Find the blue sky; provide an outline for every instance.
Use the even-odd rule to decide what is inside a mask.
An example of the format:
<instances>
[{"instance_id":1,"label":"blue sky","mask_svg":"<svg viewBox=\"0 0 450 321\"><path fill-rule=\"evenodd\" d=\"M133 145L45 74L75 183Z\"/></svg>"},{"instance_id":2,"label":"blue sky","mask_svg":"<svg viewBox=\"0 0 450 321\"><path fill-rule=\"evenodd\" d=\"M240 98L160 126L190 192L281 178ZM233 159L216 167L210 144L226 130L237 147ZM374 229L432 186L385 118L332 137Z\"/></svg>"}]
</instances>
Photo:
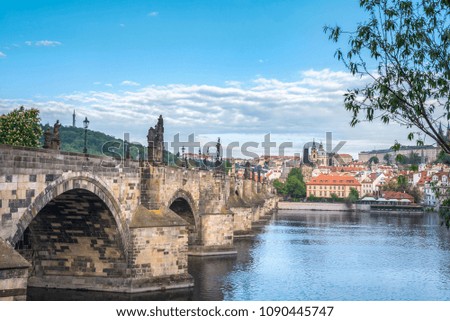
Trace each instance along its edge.
<instances>
[{"instance_id":1,"label":"blue sky","mask_svg":"<svg viewBox=\"0 0 450 321\"><path fill-rule=\"evenodd\" d=\"M153 126L160 113L166 119L166 137L179 132L182 137L194 132L201 141L215 139L220 135L224 141L241 140L263 141L263 134L270 133L278 141L292 141L296 147L312 139L323 140L327 131L332 131L336 139L349 141L342 151L355 154L360 150L391 146L395 139L404 139L404 131L391 124L389 130L378 124L363 125L355 130L348 126L350 116L343 108L342 93L362 80L351 78L340 63L334 58L335 44L331 43L323 32L323 25L340 25L351 29L364 17L357 0L272 0L220 0L174 1L170 0L98 1L32 1L0 0L0 114L21 105L40 108L43 122L53 123L56 119L70 125L73 108L77 110L79 124L86 115L91 121L91 127L118 136L127 131L138 141L144 142L148 126Z\"/></svg>"}]
</instances>

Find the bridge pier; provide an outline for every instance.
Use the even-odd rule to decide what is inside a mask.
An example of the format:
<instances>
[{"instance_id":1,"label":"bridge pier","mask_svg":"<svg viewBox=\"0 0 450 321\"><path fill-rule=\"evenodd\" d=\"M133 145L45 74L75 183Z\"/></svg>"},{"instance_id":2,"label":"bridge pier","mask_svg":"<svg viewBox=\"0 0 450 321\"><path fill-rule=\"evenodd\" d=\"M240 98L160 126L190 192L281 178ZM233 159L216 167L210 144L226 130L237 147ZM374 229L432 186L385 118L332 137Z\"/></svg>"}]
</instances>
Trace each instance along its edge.
<instances>
[{"instance_id":1,"label":"bridge pier","mask_svg":"<svg viewBox=\"0 0 450 321\"><path fill-rule=\"evenodd\" d=\"M202 237L201 244L197 245L189 245L189 255L194 256L232 255L236 255L237 252L233 244L233 213L229 212L224 213L202 214L201 219L201 231Z\"/></svg>"},{"instance_id":2,"label":"bridge pier","mask_svg":"<svg viewBox=\"0 0 450 321\"><path fill-rule=\"evenodd\" d=\"M188 250L187 246L188 242L188 223L168 209L164 210L148 210L143 206L139 206L133 217L130 227L131 233L131 252L129 258L129 264L131 268L131 285L130 292L140 292L167 289L185 288L193 286L193 279L187 272L188 264L187 258Z\"/></svg>"},{"instance_id":3,"label":"bridge pier","mask_svg":"<svg viewBox=\"0 0 450 321\"><path fill-rule=\"evenodd\" d=\"M27 284L30 264L2 239L0 239L0 301L7 301L26 300Z\"/></svg>"},{"instance_id":4,"label":"bridge pier","mask_svg":"<svg viewBox=\"0 0 450 321\"><path fill-rule=\"evenodd\" d=\"M234 214L234 237L237 238L250 237L254 236L254 232L263 228L271 218L272 211L276 205L276 198L267 191L266 183L264 184L250 180L237 181L232 178L230 186L230 194L229 203L230 209Z\"/></svg>"}]
</instances>

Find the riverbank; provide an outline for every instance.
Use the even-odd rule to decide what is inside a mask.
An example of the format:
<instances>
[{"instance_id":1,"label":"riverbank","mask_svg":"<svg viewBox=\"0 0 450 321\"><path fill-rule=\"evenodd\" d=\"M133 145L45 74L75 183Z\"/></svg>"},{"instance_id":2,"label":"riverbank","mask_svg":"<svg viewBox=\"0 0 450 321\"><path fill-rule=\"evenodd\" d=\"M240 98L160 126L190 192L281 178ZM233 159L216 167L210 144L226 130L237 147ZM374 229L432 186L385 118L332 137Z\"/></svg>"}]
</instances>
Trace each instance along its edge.
<instances>
[{"instance_id":1,"label":"riverbank","mask_svg":"<svg viewBox=\"0 0 450 321\"><path fill-rule=\"evenodd\" d=\"M313 202L278 202L278 210L301 210L324 211L357 211L355 210L364 211L370 211L370 205L364 204L357 204L335 203Z\"/></svg>"},{"instance_id":2,"label":"riverbank","mask_svg":"<svg viewBox=\"0 0 450 321\"><path fill-rule=\"evenodd\" d=\"M278 202L278 210L285 210L300 211L304 210L313 211L322 211L345 212L351 212L355 211L362 212L367 212L390 213L394 214L411 213L423 213L423 208L420 206L406 206L384 205L362 204L331 203L317 202Z\"/></svg>"}]
</instances>

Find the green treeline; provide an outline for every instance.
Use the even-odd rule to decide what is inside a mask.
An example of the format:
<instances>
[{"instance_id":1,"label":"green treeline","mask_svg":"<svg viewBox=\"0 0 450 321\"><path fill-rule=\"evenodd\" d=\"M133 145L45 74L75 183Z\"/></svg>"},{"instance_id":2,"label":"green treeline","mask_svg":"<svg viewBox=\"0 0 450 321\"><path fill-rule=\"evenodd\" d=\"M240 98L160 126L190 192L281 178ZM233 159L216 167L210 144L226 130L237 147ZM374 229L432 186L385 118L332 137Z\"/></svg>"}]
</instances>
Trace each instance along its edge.
<instances>
[{"instance_id":1,"label":"green treeline","mask_svg":"<svg viewBox=\"0 0 450 321\"><path fill-rule=\"evenodd\" d=\"M124 150L123 140L114 137L98 131L94 131L87 129L87 153L91 155L103 155L110 156L119 155L123 158ZM60 149L63 151L79 153L83 153L84 145L85 129L71 126L61 126L59 131L60 135L61 145ZM133 159L138 159L139 155L139 151L143 151L146 149L140 144L130 144L130 157ZM53 126L47 125L42 126L43 132L44 132L48 129L53 132ZM40 140L42 147L44 140L43 135Z\"/></svg>"},{"instance_id":2,"label":"green treeline","mask_svg":"<svg viewBox=\"0 0 450 321\"><path fill-rule=\"evenodd\" d=\"M286 199L290 199L296 201L300 200L300 198L306 197L306 186L301 169L302 168L292 168L288 175L287 180L283 183L277 179L273 181L273 185L279 194L284 196Z\"/></svg>"}]
</instances>

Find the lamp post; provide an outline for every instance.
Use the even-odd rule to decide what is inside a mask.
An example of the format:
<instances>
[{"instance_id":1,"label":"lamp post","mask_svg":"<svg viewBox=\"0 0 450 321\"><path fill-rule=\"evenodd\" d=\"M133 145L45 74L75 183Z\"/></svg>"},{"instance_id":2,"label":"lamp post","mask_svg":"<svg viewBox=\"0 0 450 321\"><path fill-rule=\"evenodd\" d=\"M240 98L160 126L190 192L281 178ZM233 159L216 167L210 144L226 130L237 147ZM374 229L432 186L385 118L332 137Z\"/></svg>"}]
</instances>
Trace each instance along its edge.
<instances>
[{"instance_id":1,"label":"lamp post","mask_svg":"<svg viewBox=\"0 0 450 321\"><path fill-rule=\"evenodd\" d=\"M185 167L186 165L185 149L185 148L183 145L181 150L182 152L181 156L182 158L182 167Z\"/></svg>"},{"instance_id":2,"label":"lamp post","mask_svg":"<svg viewBox=\"0 0 450 321\"><path fill-rule=\"evenodd\" d=\"M89 121L87 117L85 117L85 121L84 119L83 123L85 131L84 140L84 146L83 153L86 154L87 154L87 131L89 123Z\"/></svg>"}]
</instances>

